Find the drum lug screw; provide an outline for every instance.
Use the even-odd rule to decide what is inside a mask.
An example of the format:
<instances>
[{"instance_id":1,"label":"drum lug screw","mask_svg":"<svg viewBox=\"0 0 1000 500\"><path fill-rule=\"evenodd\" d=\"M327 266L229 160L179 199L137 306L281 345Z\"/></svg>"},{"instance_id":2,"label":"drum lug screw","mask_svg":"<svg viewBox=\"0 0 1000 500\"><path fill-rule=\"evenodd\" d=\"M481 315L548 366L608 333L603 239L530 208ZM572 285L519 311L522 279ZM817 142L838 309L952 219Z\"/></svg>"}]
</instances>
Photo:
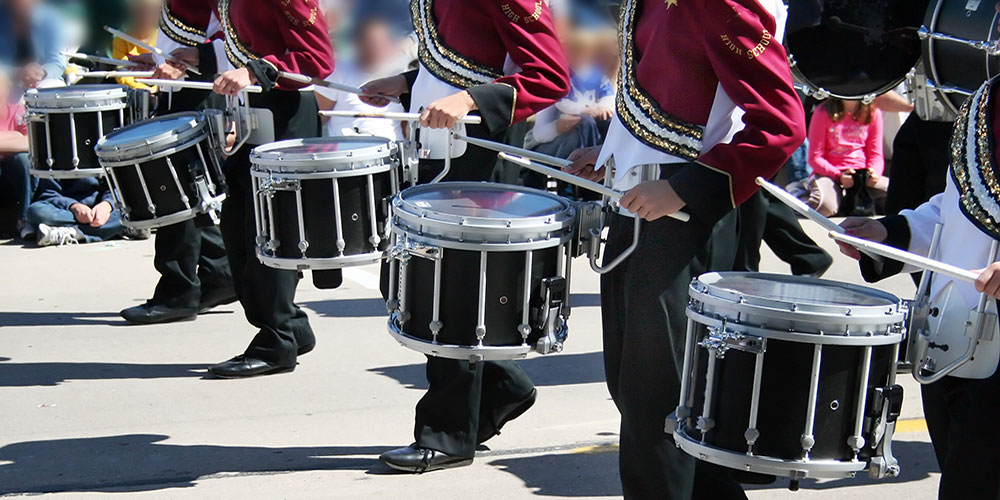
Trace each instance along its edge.
<instances>
[{"instance_id":1,"label":"drum lug screw","mask_svg":"<svg viewBox=\"0 0 1000 500\"><path fill-rule=\"evenodd\" d=\"M714 420L710 418L699 417L697 423L697 428L704 433L710 431L714 426Z\"/></svg>"},{"instance_id":2,"label":"drum lug screw","mask_svg":"<svg viewBox=\"0 0 1000 500\"><path fill-rule=\"evenodd\" d=\"M808 455L808 453L812 448L815 444L815 439L813 435L805 435L805 434L801 436L800 441L801 446L806 455Z\"/></svg>"},{"instance_id":3,"label":"drum lug screw","mask_svg":"<svg viewBox=\"0 0 1000 500\"><path fill-rule=\"evenodd\" d=\"M864 446L865 442L864 438L860 436L850 436L847 441L847 444L853 449L855 453L858 453L860 449Z\"/></svg>"}]
</instances>

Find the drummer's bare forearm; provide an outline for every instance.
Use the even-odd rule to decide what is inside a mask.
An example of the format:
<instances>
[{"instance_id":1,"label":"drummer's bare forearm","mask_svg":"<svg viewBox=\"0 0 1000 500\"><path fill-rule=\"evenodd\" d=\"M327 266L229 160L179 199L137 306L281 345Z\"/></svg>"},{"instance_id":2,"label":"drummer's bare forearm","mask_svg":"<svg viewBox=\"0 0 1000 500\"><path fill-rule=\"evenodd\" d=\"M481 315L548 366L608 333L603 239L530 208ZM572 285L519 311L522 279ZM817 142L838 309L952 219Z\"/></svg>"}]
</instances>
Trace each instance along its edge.
<instances>
[{"instance_id":1,"label":"drummer's bare forearm","mask_svg":"<svg viewBox=\"0 0 1000 500\"><path fill-rule=\"evenodd\" d=\"M29 150L29 144L27 136L15 131L6 131L4 132L0 132L0 154L8 154L28 152Z\"/></svg>"},{"instance_id":2,"label":"drummer's bare forearm","mask_svg":"<svg viewBox=\"0 0 1000 500\"><path fill-rule=\"evenodd\" d=\"M878 108L884 112L909 112L913 111L914 107L907 98L895 91L890 91L876 97L874 103Z\"/></svg>"}]
</instances>

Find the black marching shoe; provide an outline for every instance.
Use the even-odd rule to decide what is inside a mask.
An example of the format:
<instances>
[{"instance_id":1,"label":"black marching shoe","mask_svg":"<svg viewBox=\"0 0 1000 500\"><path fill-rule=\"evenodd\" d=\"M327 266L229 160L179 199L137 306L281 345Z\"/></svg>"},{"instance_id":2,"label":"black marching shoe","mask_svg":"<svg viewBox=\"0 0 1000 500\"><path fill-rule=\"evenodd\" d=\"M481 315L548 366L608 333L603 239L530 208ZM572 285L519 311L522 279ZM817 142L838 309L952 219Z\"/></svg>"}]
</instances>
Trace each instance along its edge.
<instances>
[{"instance_id":1,"label":"black marching shoe","mask_svg":"<svg viewBox=\"0 0 1000 500\"><path fill-rule=\"evenodd\" d=\"M386 465L396 470L417 474L432 471L467 466L473 463L473 457L460 457L452 456L440 451L418 447L415 443L410 446L389 451L380 455L380 461Z\"/></svg>"},{"instance_id":2,"label":"black marching shoe","mask_svg":"<svg viewBox=\"0 0 1000 500\"><path fill-rule=\"evenodd\" d=\"M515 419L532 407L536 400L537 394L537 389L532 389L532 391L526 398L497 409L492 416L489 422L482 422L479 427L477 438L477 443L480 444L495 436L500 434L502 427L508 422Z\"/></svg>"},{"instance_id":3,"label":"black marching shoe","mask_svg":"<svg viewBox=\"0 0 1000 500\"><path fill-rule=\"evenodd\" d=\"M156 324L181 321L187 321L194 320L197 316L197 309L175 308L159 304L152 304L147 302L143 304L122 310L120 316L130 323L137 324Z\"/></svg>"},{"instance_id":4,"label":"black marching shoe","mask_svg":"<svg viewBox=\"0 0 1000 500\"><path fill-rule=\"evenodd\" d=\"M232 303L237 300L237 296L233 287L221 287L206 290L202 290L201 296L198 307L198 314L202 314L216 307Z\"/></svg>"},{"instance_id":5,"label":"black marching shoe","mask_svg":"<svg viewBox=\"0 0 1000 500\"><path fill-rule=\"evenodd\" d=\"M251 357L241 354L229 360L209 367L208 373L220 378L242 378L294 371L294 366L286 367L274 364L257 358Z\"/></svg>"}]
</instances>

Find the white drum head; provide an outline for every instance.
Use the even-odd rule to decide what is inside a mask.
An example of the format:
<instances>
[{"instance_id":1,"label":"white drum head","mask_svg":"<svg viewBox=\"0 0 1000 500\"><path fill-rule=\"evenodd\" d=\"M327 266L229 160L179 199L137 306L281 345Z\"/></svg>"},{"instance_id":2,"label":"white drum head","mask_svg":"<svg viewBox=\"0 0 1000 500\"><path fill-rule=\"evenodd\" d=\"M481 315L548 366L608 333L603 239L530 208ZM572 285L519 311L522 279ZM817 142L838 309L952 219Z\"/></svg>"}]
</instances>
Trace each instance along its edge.
<instances>
[{"instance_id":1,"label":"white drum head","mask_svg":"<svg viewBox=\"0 0 1000 500\"><path fill-rule=\"evenodd\" d=\"M187 143L194 139L200 139L205 133L205 124L200 113L194 112L188 112L168 115L140 122L112 131L100 139L95 149L98 156L103 160L115 161L133 157L137 154L154 155Z\"/></svg>"},{"instance_id":2,"label":"white drum head","mask_svg":"<svg viewBox=\"0 0 1000 500\"><path fill-rule=\"evenodd\" d=\"M693 281L689 290L692 301L687 314L698 322L708 324L723 321L728 323L728 328L755 328L763 331L751 332L756 335L791 337L803 334L819 337L809 342L853 344L898 342L902 335L897 327L904 320L904 309L899 297L873 288L821 279L773 274L737 272L705 273Z\"/></svg>"},{"instance_id":3,"label":"white drum head","mask_svg":"<svg viewBox=\"0 0 1000 500\"><path fill-rule=\"evenodd\" d=\"M487 183L457 182L445 182L414 187L402 191L393 201L393 211L398 224L412 231L460 242L513 243L551 242L556 245L571 229L575 220L575 211L570 202L562 198L542 191L518 186Z\"/></svg>"},{"instance_id":4,"label":"white drum head","mask_svg":"<svg viewBox=\"0 0 1000 500\"><path fill-rule=\"evenodd\" d=\"M75 86L31 89L25 93L25 105L29 110L74 108L72 109L103 108L119 102L123 108L127 97L126 87L122 85L73 85Z\"/></svg>"},{"instance_id":5,"label":"white drum head","mask_svg":"<svg viewBox=\"0 0 1000 500\"><path fill-rule=\"evenodd\" d=\"M749 302L782 302L802 306L819 307L836 306L863 307L893 306L899 303L899 299L893 295L871 288L833 281L801 277L753 273L710 273L700 277L698 281L717 290L737 295Z\"/></svg>"},{"instance_id":6,"label":"white drum head","mask_svg":"<svg viewBox=\"0 0 1000 500\"><path fill-rule=\"evenodd\" d=\"M256 147L251 154L251 162L260 170L294 173L357 170L370 166L380 166L388 163L396 148L396 144L382 137L351 136L353 137L332 137L286 140Z\"/></svg>"}]
</instances>

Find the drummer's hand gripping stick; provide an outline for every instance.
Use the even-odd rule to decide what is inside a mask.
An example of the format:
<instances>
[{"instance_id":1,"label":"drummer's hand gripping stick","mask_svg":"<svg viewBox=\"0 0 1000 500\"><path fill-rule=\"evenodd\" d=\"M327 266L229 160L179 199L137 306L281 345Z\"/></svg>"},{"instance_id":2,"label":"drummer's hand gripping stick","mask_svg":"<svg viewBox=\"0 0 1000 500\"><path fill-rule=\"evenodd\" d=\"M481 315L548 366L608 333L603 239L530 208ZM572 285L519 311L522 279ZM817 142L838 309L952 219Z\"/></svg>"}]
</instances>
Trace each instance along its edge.
<instances>
[{"instance_id":1,"label":"drummer's hand gripping stick","mask_svg":"<svg viewBox=\"0 0 1000 500\"><path fill-rule=\"evenodd\" d=\"M224 129L219 131L221 140L221 152L223 156L228 157L236 153L250 138L253 131L258 125L254 122L255 116L250 107L247 93L262 93L261 86L251 85L241 90L239 96L226 96L227 105L226 107ZM215 85L211 82L199 82L183 80L153 79L139 79L135 81L149 85L170 88L176 88L213 91ZM227 132L235 127L236 137L236 142L233 147L226 151L225 147Z\"/></svg>"},{"instance_id":2,"label":"drummer's hand gripping stick","mask_svg":"<svg viewBox=\"0 0 1000 500\"><path fill-rule=\"evenodd\" d=\"M408 153L407 157L416 160L424 157L423 152L417 143L418 137L416 130L421 117L421 113L389 112L334 111L320 111L318 115L328 117L367 118L384 119L410 123L411 139L403 142L401 150ZM428 183L436 183L440 181L450 172L451 164L452 134L448 134L447 152L443 157L444 165L441 172ZM404 159L404 180L413 185L417 185L417 168L413 165L408 165L408 159ZM474 115L468 115L458 120L457 124L470 124L477 125L482 123L482 117Z\"/></svg>"},{"instance_id":3,"label":"drummer's hand gripping stick","mask_svg":"<svg viewBox=\"0 0 1000 500\"><path fill-rule=\"evenodd\" d=\"M567 160L496 142L467 136L453 132L452 136L456 139L481 147L497 151L500 158L522 167L604 195L606 202L617 201L625 194L598 183L586 180L559 170L572 164ZM598 264L597 260L601 254L600 245L602 241L601 235L606 224L600 218L585 217L581 216L581 243L587 245L587 252L592 270L601 274L609 272L629 257L638 246L642 219L634 216L633 240L630 246L609 263ZM668 217L687 223L691 217L683 211L667 215ZM578 209L581 214L588 214L594 211L587 207L593 203L579 204ZM540 163L551 165L559 168L552 168Z\"/></svg>"},{"instance_id":4,"label":"drummer's hand gripping stick","mask_svg":"<svg viewBox=\"0 0 1000 500\"><path fill-rule=\"evenodd\" d=\"M910 345L913 350L909 357L913 365L912 372L916 380L922 384L934 383L973 359L980 340L991 340L996 327L996 316L988 311L990 296L981 292L976 308L969 314L967 321L963 321L965 329L957 335L942 331L955 345L964 341L964 348L956 357L947 352L953 348L957 349L963 346L953 345L943 342L934 343L928 336L932 333L927 325L913 328ZM839 242L850 245L860 250L879 255L924 270L917 296L910 314L921 314L922 306L927 306L929 298L930 273L942 275L961 282L975 284L979 277L977 272L967 270L936 260L889 246L845 234L831 232L830 237ZM1000 250L1000 242L993 241L987 261L994 262ZM932 241L931 256L935 253L940 234L940 227L936 227ZM932 349L939 349L944 353L940 356L927 354ZM944 358L947 363L940 367L934 358ZM949 311L939 311L938 316L945 317Z\"/></svg>"},{"instance_id":5,"label":"drummer's hand gripping stick","mask_svg":"<svg viewBox=\"0 0 1000 500\"><path fill-rule=\"evenodd\" d=\"M399 103L400 99L398 97L381 94L370 94L366 92L361 88L329 81L301 74L289 72L279 72L279 78L291 80L302 84L311 85L328 88L358 95L384 98L394 103Z\"/></svg>"},{"instance_id":6,"label":"drummer's hand gripping stick","mask_svg":"<svg viewBox=\"0 0 1000 500\"><path fill-rule=\"evenodd\" d=\"M106 25L104 29L113 35L159 56L168 61L183 65L189 73L201 76L201 72L194 66L172 55L167 53L161 49L129 35L128 34Z\"/></svg>"}]
</instances>

